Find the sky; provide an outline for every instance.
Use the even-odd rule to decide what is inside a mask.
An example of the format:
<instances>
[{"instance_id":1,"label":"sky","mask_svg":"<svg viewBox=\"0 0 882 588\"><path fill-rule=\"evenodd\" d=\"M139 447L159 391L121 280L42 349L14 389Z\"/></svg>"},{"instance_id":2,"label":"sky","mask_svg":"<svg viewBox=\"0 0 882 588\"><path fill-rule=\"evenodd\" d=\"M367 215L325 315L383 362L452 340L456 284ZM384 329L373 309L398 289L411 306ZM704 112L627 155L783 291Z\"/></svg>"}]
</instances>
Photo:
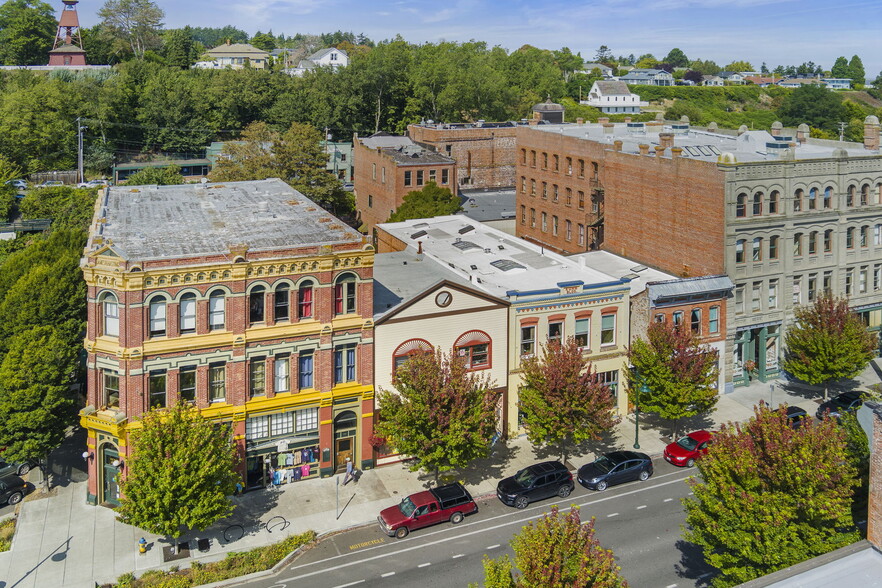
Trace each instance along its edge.
<instances>
[{"instance_id":1,"label":"sky","mask_svg":"<svg viewBox=\"0 0 882 588\"><path fill-rule=\"evenodd\" d=\"M394 38L398 34L411 43L478 40L512 50L526 44L546 49L568 47L590 61L600 45L607 45L615 56L651 53L661 60L673 46L682 49L690 59L712 59L722 66L735 60L748 60L757 71L764 61L772 70L777 64L797 65L810 60L829 71L838 56L860 55L871 82L882 69L882 0L650 0L348 0L154 0L165 12L165 27L233 25L253 35L257 31L287 34L332 32L338 30L362 33L375 41ZM99 20L96 14L104 0L80 0L79 7L81 26L93 26Z\"/></svg>"}]
</instances>

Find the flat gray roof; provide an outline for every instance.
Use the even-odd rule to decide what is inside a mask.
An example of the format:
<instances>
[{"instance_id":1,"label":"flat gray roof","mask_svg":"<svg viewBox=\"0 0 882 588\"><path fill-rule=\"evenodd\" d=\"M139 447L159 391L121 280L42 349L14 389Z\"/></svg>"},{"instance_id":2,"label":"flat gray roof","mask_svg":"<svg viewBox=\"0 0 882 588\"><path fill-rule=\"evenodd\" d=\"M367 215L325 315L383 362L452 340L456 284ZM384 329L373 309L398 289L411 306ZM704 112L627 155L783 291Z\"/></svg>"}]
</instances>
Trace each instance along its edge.
<instances>
[{"instance_id":1,"label":"flat gray roof","mask_svg":"<svg viewBox=\"0 0 882 588\"><path fill-rule=\"evenodd\" d=\"M733 154L735 163L746 162L767 162L784 160L789 149L787 145L796 140L792 136L776 138L766 131L747 131L740 135L728 134L692 128L688 123L669 122L662 125L635 122L631 123L614 123L609 134L604 131L603 125L597 123L536 125L530 128L536 132L554 133L606 144L612 149L614 140L622 140L622 152L638 154L640 144L650 145L650 156L655 157L654 147L659 145L659 131L673 134L673 146L682 148L681 157L717 163L722 154ZM865 149L862 143L827 141L823 143L810 139L805 143L796 145L793 149L793 158L799 160L827 158L840 156L849 157L880 157L880 152ZM670 148L664 151L664 158L671 158Z\"/></svg>"},{"instance_id":2,"label":"flat gray roof","mask_svg":"<svg viewBox=\"0 0 882 588\"><path fill-rule=\"evenodd\" d=\"M400 305L414 298L441 281L447 280L471 288L469 281L431 258L424 256L420 259L414 251L407 251L378 254L374 256L373 282L374 320L394 310Z\"/></svg>"},{"instance_id":3,"label":"flat gray roof","mask_svg":"<svg viewBox=\"0 0 882 588\"><path fill-rule=\"evenodd\" d=\"M568 259L574 259L580 262L584 260L585 265L603 272L617 278L630 280L631 297L647 289L647 282L676 279L674 276L644 265L640 263L614 254L607 251L592 251L589 252L571 255Z\"/></svg>"},{"instance_id":4,"label":"flat gray roof","mask_svg":"<svg viewBox=\"0 0 882 588\"><path fill-rule=\"evenodd\" d=\"M114 251L128 261L144 261L161 259L197 257L229 252L231 246L243 244L251 251L282 250L312 245L328 245L363 241L360 234L278 178L257 181L193 184L166 186L116 186L109 189L97 214L107 220L92 227L89 249L95 249L94 238L100 236L111 243Z\"/></svg>"},{"instance_id":5,"label":"flat gray roof","mask_svg":"<svg viewBox=\"0 0 882 588\"><path fill-rule=\"evenodd\" d=\"M477 221L489 221L515 218L516 210L516 194L514 188L508 189L460 191L460 199L463 212L457 213Z\"/></svg>"},{"instance_id":6,"label":"flat gray roof","mask_svg":"<svg viewBox=\"0 0 882 588\"><path fill-rule=\"evenodd\" d=\"M435 259L478 289L500 298L560 290L562 284L583 286L620 285L619 279L596 269L585 266L575 259L568 258L541 247L460 215L452 215L380 224L379 228L407 244L407 250L413 255L421 241L425 256Z\"/></svg>"}]
</instances>

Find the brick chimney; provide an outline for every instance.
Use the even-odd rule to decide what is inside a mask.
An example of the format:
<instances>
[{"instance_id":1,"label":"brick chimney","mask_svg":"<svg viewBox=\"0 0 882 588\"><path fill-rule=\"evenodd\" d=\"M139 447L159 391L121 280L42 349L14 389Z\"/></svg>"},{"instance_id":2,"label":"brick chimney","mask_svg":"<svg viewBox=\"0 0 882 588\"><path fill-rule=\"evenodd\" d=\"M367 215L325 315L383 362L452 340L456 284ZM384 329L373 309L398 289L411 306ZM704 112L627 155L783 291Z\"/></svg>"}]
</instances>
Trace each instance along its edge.
<instances>
[{"instance_id":1,"label":"brick chimney","mask_svg":"<svg viewBox=\"0 0 882 588\"><path fill-rule=\"evenodd\" d=\"M781 136L783 128L783 124L779 121L775 121L771 126L770 133L773 137Z\"/></svg>"},{"instance_id":2,"label":"brick chimney","mask_svg":"<svg viewBox=\"0 0 882 588\"><path fill-rule=\"evenodd\" d=\"M539 122L541 118L541 114L538 112L533 112L533 118L529 120L528 124L532 126L534 125L538 125Z\"/></svg>"},{"instance_id":3,"label":"brick chimney","mask_svg":"<svg viewBox=\"0 0 882 588\"><path fill-rule=\"evenodd\" d=\"M615 126L614 123L606 122L602 124L604 134L612 134Z\"/></svg>"},{"instance_id":4,"label":"brick chimney","mask_svg":"<svg viewBox=\"0 0 882 588\"><path fill-rule=\"evenodd\" d=\"M655 148L656 158L661 158L664 154L666 148L662 145L656 145Z\"/></svg>"},{"instance_id":5,"label":"brick chimney","mask_svg":"<svg viewBox=\"0 0 882 588\"><path fill-rule=\"evenodd\" d=\"M662 148L670 148L674 146L674 137L673 133L659 133L659 143Z\"/></svg>"},{"instance_id":6,"label":"brick chimney","mask_svg":"<svg viewBox=\"0 0 882 588\"><path fill-rule=\"evenodd\" d=\"M624 122L627 124L632 122L632 118L630 117L624 117Z\"/></svg>"},{"instance_id":7,"label":"brick chimney","mask_svg":"<svg viewBox=\"0 0 882 588\"><path fill-rule=\"evenodd\" d=\"M871 115L866 118L864 124L864 145L866 149L876 151L880 150L880 125L879 120L875 115Z\"/></svg>"},{"instance_id":8,"label":"brick chimney","mask_svg":"<svg viewBox=\"0 0 882 588\"><path fill-rule=\"evenodd\" d=\"M584 125L584 118L577 118L576 121L577 125L581 126Z\"/></svg>"},{"instance_id":9,"label":"brick chimney","mask_svg":"<svg viewBox=\"0 0 882 588\"><path fill-rule=\"evenodd\" d=\"M623 141L621 140L614 140L613 145L614 151L619 152L621 152L623 145Z\"/></svg>"},{"instance_id":10,"label":"brick chimney","mask_svg":"<svg viewBox=\"0 0 882 588\"><path fill-rule=\"evenodd\" d=\"M867 523L867 540L878 549L882 549L882 405L874 402L866 402L863 406L871 410L872 426L872 437L869 441L870 454L869 475L869 489Z\"/></svg>"},{"instance_id":11,"label":"brick chimney","mask_svg":"<svg viewBox=\"0 0 882 588\"><path fill-rule=\"evenodd\" d=\"M679 147L671 147L671 159L675 159L681 156L683 149Z\"/></svg>"},{"instance_id":12,"label":"brick chimney","mask_svg":"<svg viewBox=\"0 0 882 588\"><path fill-rule=\"evenodd\" d=\"M602 124L609 123L609 117L599 117L598 119L598 123Z\"/></svg>"},{"instance_id":13,"label":"brick chimney","mask_svg":"<svg viewBox=\"0 0 882 588\"><path fill-rule=\"evenodd\" d=\"M796 134L797 143L801 144L805 143L810 134L810 130L807 124L803 123L798 126Z\"/></svg>"},{"instance_id":14,"label":"brick chimney","mask_svg":"<svg viewBox=\"0 0 882 588\"><path fill-rule=\"evenodd\" d=\"M638 147L640 155L648 155L650 146L647 144L639 144Z\"/></svg>"}]
</instances>

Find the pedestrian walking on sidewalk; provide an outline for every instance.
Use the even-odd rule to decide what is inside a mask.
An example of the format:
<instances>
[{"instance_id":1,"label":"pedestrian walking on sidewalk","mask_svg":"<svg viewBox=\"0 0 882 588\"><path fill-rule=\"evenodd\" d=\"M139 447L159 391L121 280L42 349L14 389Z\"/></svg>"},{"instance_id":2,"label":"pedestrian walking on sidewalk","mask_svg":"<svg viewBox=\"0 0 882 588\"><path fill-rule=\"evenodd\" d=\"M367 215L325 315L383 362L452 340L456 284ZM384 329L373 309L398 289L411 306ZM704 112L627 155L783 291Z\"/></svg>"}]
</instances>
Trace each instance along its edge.
<instances>
[{"instance_id":1,"label":"pedestrian walking on sidewalk","mask_svg":"<svg viewBox=\"0 0 882 588\"><path fill-rule=\"evenodd\" d=\"M346 472L343 483L344 487L350 480L352 480L354 476L354 466L351 460L348 456L346 459Z\"/></svg>"}]
</instances>

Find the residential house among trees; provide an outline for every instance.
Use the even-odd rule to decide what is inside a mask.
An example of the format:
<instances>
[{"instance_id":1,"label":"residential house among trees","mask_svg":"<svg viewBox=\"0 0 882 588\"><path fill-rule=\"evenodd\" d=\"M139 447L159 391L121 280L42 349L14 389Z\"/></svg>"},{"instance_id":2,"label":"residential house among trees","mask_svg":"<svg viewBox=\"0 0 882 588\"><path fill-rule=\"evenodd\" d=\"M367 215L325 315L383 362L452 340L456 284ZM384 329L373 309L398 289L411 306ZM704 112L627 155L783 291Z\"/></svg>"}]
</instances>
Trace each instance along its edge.
<instances>
[{"instance_id":1,"label":"residential house among trees","mask_svg":"<svg viewBox=\"0 0 882 588\"><path fill-rule=\"evenodd\" d=\"M264 69L268 67L268 61L269 53L246 43L238 43L232 44L228 41L226 43L207 51L207 53L213 60L215 65L210 67L240 69L245 67L249 67L257 69Z\"/></svg>"},{"instance_id":2,"label":"residential house among trees","mask_svg":"<svg viewBox=\"0 0 882 588\"><path fill-rule=\"evenodd\" d=\"M241 476L246 487L265 485L268 466L290 470L290 479L330 475L344 467L348 457L362 468L372 467L373 379L372 273L373 247L360 235L277 178L260 181L131 188L112 187L99 197L82 266L88 289L87 366L87 407L81 411L81 424L88 434L89 502L115 504L119 498L116 477L129 454L129 435L139 427L139 418L147 409L191 402L208 418L229 425L241 459Z\"/></svg>"},{"instance_id":3,"label":"residential house among trees","mask_svg":"<svg viewBox=\"0 0 882 588\"><path fill-rule=\"evenodd\" d=\"M606 114L639 114L642 106L646 106L645 102L641 103L639 95L631 93L626 83L619 81L595 81L588 94L587 99L579 102L596 108Z\"/></svg>"},{"instance_id":4,"label":"residential house among trees","mask_svg":"<svg viewBox=\"0 0 882 588\"><path fill-rule=\"evenodd\" d=\"M317 67L329 67L335 69L348 66L349 62L349 57L345 50L330 47L315 52L305 59L300 60L297 67L286 69L285 72L295 76L301 76Z\"/></svg>"},{"instance_id":5,"label":"residential house among trees","mask_svg":"<svg viewBox=\"0 0 882 588\"><path fill-rule=\"evenodd\" d=\"M655 69L632 69L626 75L617 77L618 80L631 85L644 85L669 86L673 86L673 75L663 70Z\"/></svg>"}]
</instances>

